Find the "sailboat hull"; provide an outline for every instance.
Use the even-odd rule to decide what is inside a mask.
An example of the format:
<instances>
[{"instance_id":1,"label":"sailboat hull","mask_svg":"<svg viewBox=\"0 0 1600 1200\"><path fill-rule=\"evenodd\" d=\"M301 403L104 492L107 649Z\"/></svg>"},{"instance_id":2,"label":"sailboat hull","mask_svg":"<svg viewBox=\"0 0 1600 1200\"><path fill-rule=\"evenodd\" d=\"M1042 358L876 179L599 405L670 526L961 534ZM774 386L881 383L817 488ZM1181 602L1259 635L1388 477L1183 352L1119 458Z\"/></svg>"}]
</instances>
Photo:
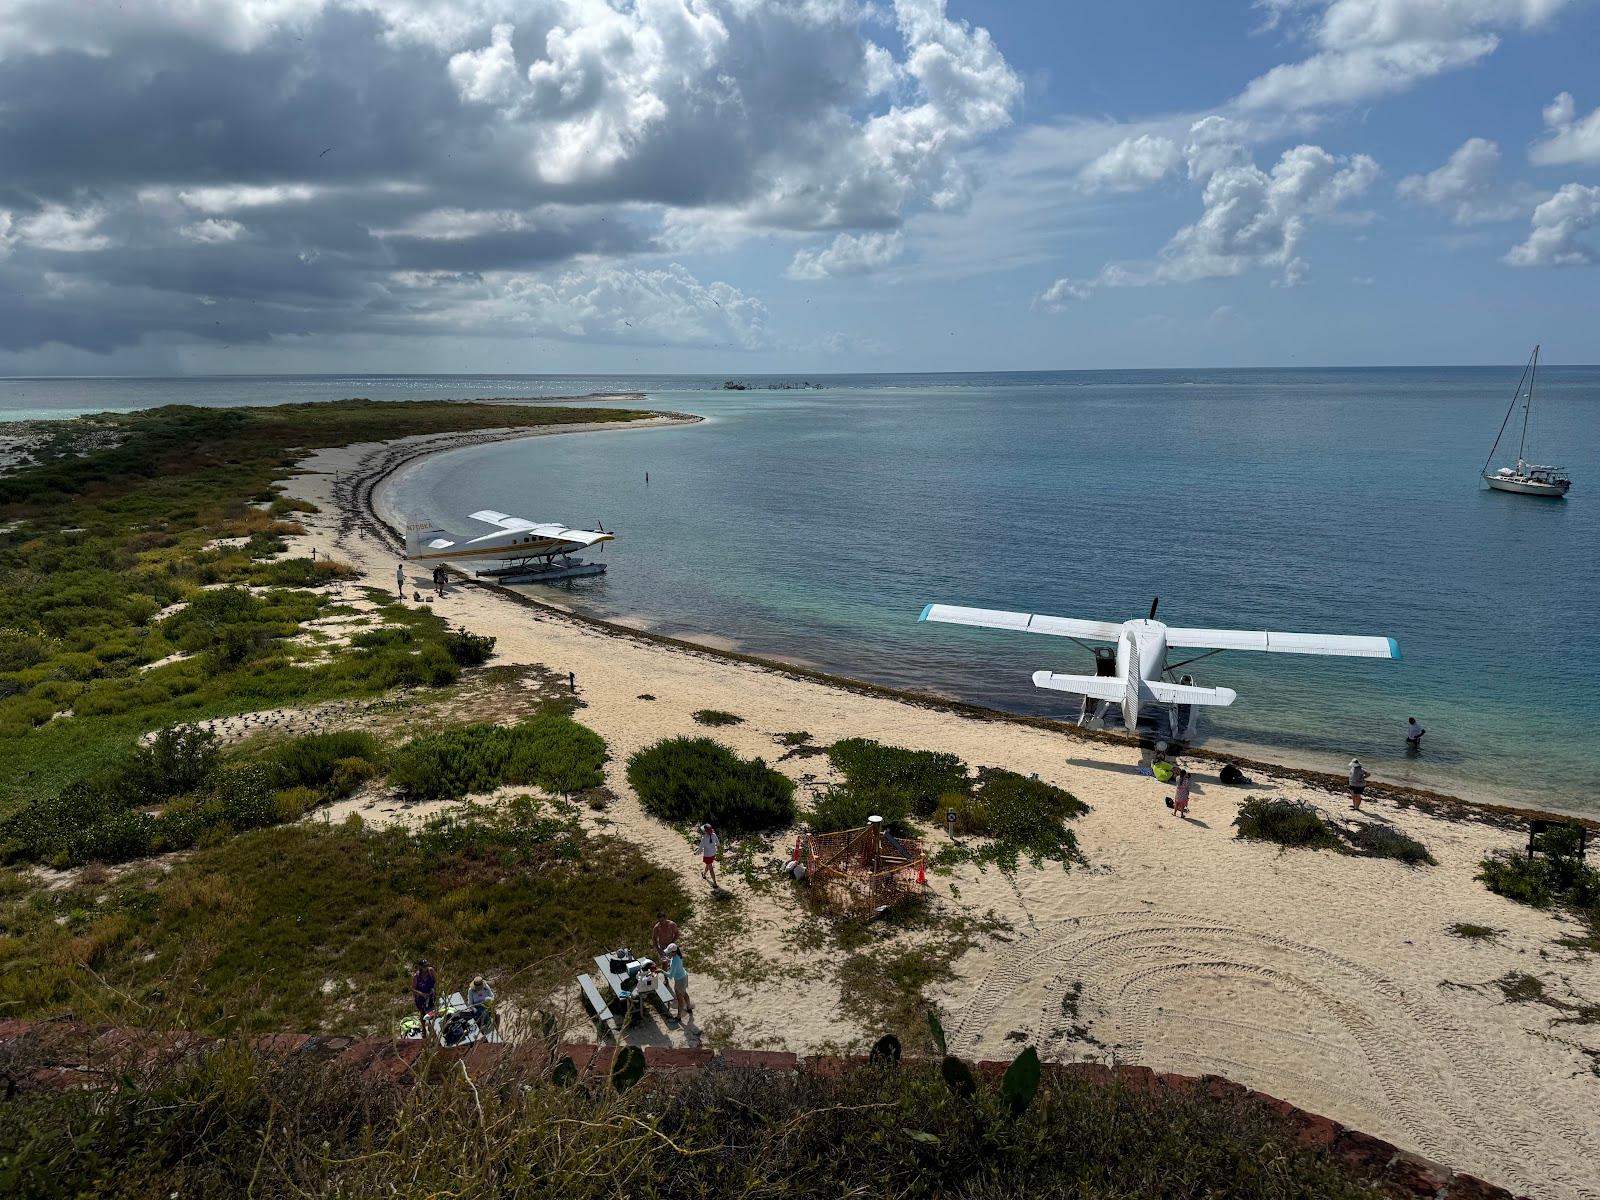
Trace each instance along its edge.
<instances>
[{"instance_id":1,"label":"sailboat hull","mask_svg":"<svg viewBox=\"0 0 1600 1200\"><path fill-rule=\"evenodd\" d=\"M1543 482L1496 476L1484 475L1485 481L1491 489L1510 493L1556 499L1563 498L1571 486L1569 481Z\"/></svg>"}]
</instances>

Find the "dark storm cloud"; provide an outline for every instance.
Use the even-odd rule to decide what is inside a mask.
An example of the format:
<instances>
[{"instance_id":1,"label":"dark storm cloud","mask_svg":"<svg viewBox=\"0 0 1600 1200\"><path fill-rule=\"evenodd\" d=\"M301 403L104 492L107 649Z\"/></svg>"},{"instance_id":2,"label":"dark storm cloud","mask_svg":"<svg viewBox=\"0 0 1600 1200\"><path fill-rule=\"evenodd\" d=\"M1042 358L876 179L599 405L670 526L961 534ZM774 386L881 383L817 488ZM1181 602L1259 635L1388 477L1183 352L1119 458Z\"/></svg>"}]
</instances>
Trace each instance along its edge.
<instances>
[{"instance_id":1,"label":"dark storm cloud","mask_svg":"<svg viewBox=\"0 0 1600 1200\"><path fill-rule=\"evenodd\" d=\"M876 26L849 0L828 4L677 3L614 7L596 0L255 0L193 0L181 6L88 7L50 0L14 0L0 29L0 348L19 350L55 341L99 352L161 336L230 343L293 334L450 330L451 311L474 333L491 326L563 336L633 336L621 330L652 329L664 340L749 340L763 324L760 304L681 270L618 265L660 251L666 213L740 230L884 228L898 225L907 205L960 192L954 148L1005 121L1017 82L984 34L945 20L941 0L897 0L895 28ZM873 30L900 34L903 60L872 43Z\"/></svg>"}]
</instances>

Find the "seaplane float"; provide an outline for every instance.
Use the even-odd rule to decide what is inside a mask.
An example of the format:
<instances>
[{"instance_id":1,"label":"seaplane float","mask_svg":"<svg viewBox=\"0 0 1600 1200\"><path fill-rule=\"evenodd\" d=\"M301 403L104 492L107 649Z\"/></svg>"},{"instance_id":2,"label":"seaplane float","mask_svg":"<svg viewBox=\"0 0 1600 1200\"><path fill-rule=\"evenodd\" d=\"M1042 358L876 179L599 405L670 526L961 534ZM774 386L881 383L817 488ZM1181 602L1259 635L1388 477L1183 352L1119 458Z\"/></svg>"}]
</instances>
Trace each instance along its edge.
<instances>
[{"instance_id":1,"label":"seaplane float","mask_svg":"<svg viewBox=\"0 0 1600 1200\"><path fill-rule=\"evenodd\" d=\"M1147 730L1159 736L1187 742L1195 736L1201 707L1231 705L1238 695L1230 688L1197 686L1191 674L1176 674L1183 667L1228 650L1391 659L1402 657L1393 637L1316 634L1172 627L1156 619L1157 596L1146 618L1115 622L936 604L925 605L918 620L1066 637L1094 654L1095 675L1066 674L1042 670L1031 675L1035 687L1082 696L1079 725L1111 726L1111 708L1117 709L1116 722L1132 735ZM1171 648L1203 652L1175 662L1168 660ZM1091 646L1089 642L1110 643L1114 646Z\"/></svg>"},{"instance_id":2,"label":"seaplane float","mask_svg":"<svg viewBox=\"0 0 1600 1200\"><path fill-rule=\"evenodd\" d=\"M407 521L405 558L410 562L497 561L499 565L476 570L475 575L508 583L547 582L605 574L605 564L578 560L570 555L616 538L614 533L602 529L590 530L569 528L558 522L537 522L491 510L479 510L468 517L495 527L495 531L475 537L454 534L426 521Z\"/></svg>"}]
</instances>

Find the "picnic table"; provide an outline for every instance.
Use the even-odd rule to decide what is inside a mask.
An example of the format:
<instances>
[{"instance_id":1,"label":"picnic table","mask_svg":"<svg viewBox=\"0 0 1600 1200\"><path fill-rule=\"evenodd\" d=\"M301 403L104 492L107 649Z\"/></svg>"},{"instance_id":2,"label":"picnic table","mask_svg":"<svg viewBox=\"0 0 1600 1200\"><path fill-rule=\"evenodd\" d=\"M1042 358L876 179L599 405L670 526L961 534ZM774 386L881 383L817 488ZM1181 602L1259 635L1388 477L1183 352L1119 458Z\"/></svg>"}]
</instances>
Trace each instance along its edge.
<instances>
[{"instance_id":1,"label":"picnic table","mask_svg":"<svg viewBox=\"0 0 1600 1200\"><path fill-rule=\"evenodd\" d=\"M612 972L608 954L595 955L593 960L598 972L610 987L613 995L620 997L628 990L625 977ZM655 974L655 986L652 994L665 1010L670 1011L669 1007L673 999L673 995L667 983L664 970L658 969Z\"/></svg>"}]
</instances>

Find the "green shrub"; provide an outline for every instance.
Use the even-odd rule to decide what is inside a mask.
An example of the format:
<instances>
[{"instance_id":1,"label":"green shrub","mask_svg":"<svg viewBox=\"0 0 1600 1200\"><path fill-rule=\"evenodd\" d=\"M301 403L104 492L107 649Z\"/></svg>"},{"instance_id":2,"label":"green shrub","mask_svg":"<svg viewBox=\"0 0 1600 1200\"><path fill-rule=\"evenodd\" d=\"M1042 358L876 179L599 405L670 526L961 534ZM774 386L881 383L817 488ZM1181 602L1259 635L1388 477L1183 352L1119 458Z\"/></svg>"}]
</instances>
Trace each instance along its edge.
<instances>
[{"instance_id":1,"label":"green shrub","mask_svg":"<svg viewBox=\"0 0 1600 1200\"><path fill-rule=\"evenodd\" d=\"M136 750L125 774L125 781L133 802L151 803L195 790L211 775L218 765L220 752L218 738L211 731L192 725L176 725L161 730Z\"/></svg>"},{"instance_id":2,"label":"green shrub","mask_svg":"<svg viewBox=\"0 0 1600 1200\"><path fill-rule=\"evenodd\" d=\"M880 810L896 807L892 802L897 799L907 812L924 817L933 814L942 796L952 792L966 792L969 787L966 764L953 754L891 747L866 738L851 738L836 742L827 749L830 762L841 774L852 791L878 804Z\"/></svg>"},{"instance_id":3,"label":"green shrub","mask_svg":"<svg viewBox=\"0 0 1600 1200\"><path fill-rule=\"evenodd\" d=\"M270 826L279 823L273 775L259 764L225 766L215 774L200 805L200 810L213 818L212 824L224 824L234 832Z\"/></svg>"},{"instance_id":4,"label":"green shrub","mask_svg":"<svg viewBox=\"0 0 1600 1200\"><path fill-rule=\"evenodd\" d=\"M376 739L370 734L359 731L335 731L301 736L272 748L263 758L263 763L271 773L274 785L280 789L304 787L322 790L334 796L346 796L377 773L381 752Z\"/></svg>"},{"instance_id":5,"label":"green shrub","mask_svg":"<svg viewBox=\"0 0 1600 1200\"><path fill-rule=\"evenodd\" d=\"M1339 830L1354 853L1364 856L1398 860L1408 865L1432 865L1436 861L1421 842L1390 827L1374 823L1368 823L1349 829Z\"/></svg>"},{"instance_id":6,"label":"green shrub","mask_svg":"<svg viewBox=\"0 0 1600 1200\"><path fill-rule=\"evenodd\" d=\"M461 667L471 667L483 665L492 655L496 642L495 637L474 634L463 628L451 631L445 638L443 644L445 649L453 661Z\"/></svg>"},{"instance_id":7,"label":"green shrub","mask_svg":"<svg viewBox=\"0 0 1600 1200\"><path fill-rule=\"evenodd\" d=\"M459 726L416 738L394 753L389 779L410 797L421 799L456 798L506 785L533 785L554 793L570 793L601 785L606 746L598 735L559 712L550 710L516 726L478 724Z\"/></svg>"},{"instance_id":8,"label":"green shrub","mask_svg":"<svg viewBox=\"0 0 1600 1200\"><path fill-rule=\"evenodd\" d=\"M735 725L743 723L744 718L732 713L721 710L711 709L701 709L692 714L693 719L696 723L706 726L714 727Z\"/></svg>"},{"instance_id":9,"label":"green shrub","mask_svg":"<svg viewBox=\"0 0 1600 1200\"><path fill-rule=\"evenodd\" d=\"M871 815L882 816L887 828L897 836L911 836L913 832L908 804L904 797L891 794L865 795L847 786L837 786L821 790L806 818L813 833L829 833L864 827Z\"/></svg>"},{"instance_id":10,"label":"green shrub","mask_svg":"<svg viewBox=\"0 0 1600 1200\"><path fill-rule=\"evenodd\" d=\"M1340 849L1344 845L1339 835L1315 808L1303 802L1279 798L1252 797L1242 804L1234 822L1240 839L1269 841L1285 847L1320 849Z\"/></svg>"},{"instance_id":11,"label":"green shrub","mask_svg":"<svg viewBox=\"0 0 1600 1200\"><path fill-rule=\"evenodd\" d=\"M1557 891L1549 860L1537 857L1529 859L1518 853L1500 849L1481 861L1477 877L1490 891L1512 900L1539 908L1548 908L1554 901Z\"/></svg>"},{"instance_id":12,"label":"green shrub","mask_svg":"<svg viewBox=\"0 0 1600 1200\"><path fill-rule=\"evenodd\" d=\"M1064 824L1088 811L1088 806L1060 787L1006 770L983 769L974 793L951 792L942 797L935 814L937 824L948 828L948 815L954 813L956 832L991 839L990 844L970 850L966 856L978 862L994 862L1006 870L1015 870L1021 856L1025 855L1037 866L1047 859L1068 863L1081 857L1075 836Z\"/></svg>"},{"instance_id":13,"label":"green shrub","mask_svg":"<svg viewBox=\"0 0 1600 1200\"><path fill-rule=\"evenodd\" d=\"M628 762L627 777L646 810L668 822L709 822L725 832L769 829L787 825L794 817L793 784L786 776L768 767L763 759L744 760L709 738L676 738L659 742L634 754Z\"/></svg>"}]
</instances>

